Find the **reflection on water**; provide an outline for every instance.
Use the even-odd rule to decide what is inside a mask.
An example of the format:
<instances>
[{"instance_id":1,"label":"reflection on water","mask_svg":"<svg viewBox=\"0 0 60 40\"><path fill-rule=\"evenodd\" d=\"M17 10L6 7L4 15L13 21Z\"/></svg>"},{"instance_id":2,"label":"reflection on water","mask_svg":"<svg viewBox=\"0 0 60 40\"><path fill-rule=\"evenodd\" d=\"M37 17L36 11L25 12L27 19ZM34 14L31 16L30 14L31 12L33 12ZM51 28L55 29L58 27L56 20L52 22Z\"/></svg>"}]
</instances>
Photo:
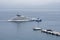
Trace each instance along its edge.
<instances>
[{"instance_id":1,"label":"reflection on water","mask_svg":"<svg viewBox=\"0 0 60 40\"><path fill-rule=\"evenodd\" d=\"M19 39L19 35L18 37L19 33L20 23L16 23L17 25L16 37L17 40Z\"/></svg>"},{"instance_id":2,"label":"reflection on water","mask_svg":"<svg viewBox=\"0 0 60 40\"><path fill-rule=\"evenodd\" d=\"M16 30L17 28L16 35L16 40L19 40L19 29L21 28L20 25L22 23L16 22L17 26Z\"/></svg>"},{"instance_id":3,"label":"reflection on water","mask_svg":"<svg viewBox=\"0 0 60 40\"><path fill-rule=\"evenodd\" d=\"M18 40L22 39L23 40L24 36L25 37L28 37L28 33L29 35L32 30L33 26L33 22L20 22L22 23L18 22L8 22L10 26L11 25L10 27L14 27L15 33L13 32L11 32L15 34L15 36L11 38L11 37L9 38L13 39ZM11 36L13 36L12 34ZM34 22L34 24L35 24L35 23ZM26 38L26 39L27 39L28 38Z\"/></svg>"}]
</instances>

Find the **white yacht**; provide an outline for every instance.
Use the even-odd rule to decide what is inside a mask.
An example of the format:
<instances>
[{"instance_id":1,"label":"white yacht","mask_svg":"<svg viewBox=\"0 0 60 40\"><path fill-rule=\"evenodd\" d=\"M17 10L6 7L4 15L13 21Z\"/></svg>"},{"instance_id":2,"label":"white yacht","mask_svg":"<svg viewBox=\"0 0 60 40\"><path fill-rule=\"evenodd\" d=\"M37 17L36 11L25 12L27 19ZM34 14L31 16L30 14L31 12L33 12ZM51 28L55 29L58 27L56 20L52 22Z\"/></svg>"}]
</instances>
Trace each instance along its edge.
<instances>
[{"instance_id":1,"label":"white yacht","mask_svg":"<svg viewBox=\"0 0 60 40\"><path fill-rule=\"evenodd\" d=\"M8 20L8 21L15 22L24 22L31 21L35 20L35 18L31 18L27 17L17 14L16 16Z\"/></svg>"}]
</instances>

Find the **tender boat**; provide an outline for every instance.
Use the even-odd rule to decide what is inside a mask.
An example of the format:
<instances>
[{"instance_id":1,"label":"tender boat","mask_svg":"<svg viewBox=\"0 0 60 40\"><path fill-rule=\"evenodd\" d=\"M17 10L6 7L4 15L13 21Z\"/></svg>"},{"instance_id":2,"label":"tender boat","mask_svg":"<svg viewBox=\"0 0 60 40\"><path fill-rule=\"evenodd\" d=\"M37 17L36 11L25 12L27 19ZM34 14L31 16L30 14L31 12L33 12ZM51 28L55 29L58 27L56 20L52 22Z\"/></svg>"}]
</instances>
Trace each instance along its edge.
<instances>
[{"instance_id":1,"label":"tender boat","mask_svg":"<svg viewBox=\"0 0 60 40\"><path fill-rule=\"evenodd\" d=\"M32 29L34 30L43 30L40 28L36 27L34 28Z\"/></svg>"}]
</instances>

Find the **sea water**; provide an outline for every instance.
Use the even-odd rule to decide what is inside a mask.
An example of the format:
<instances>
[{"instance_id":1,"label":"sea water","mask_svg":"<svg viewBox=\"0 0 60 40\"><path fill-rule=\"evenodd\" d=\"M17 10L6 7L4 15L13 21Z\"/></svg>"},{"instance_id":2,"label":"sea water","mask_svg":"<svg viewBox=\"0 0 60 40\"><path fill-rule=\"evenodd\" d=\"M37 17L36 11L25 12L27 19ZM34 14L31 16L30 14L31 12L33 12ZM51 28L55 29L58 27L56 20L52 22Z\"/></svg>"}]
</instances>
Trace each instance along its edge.
<instances>
[{"instance_id":1,"label":"sea water","mask_svg":"<svg viewBox=\"0 0 60 40\"><path fill-rule=\"evenodd\" d=\"M60 40L60 36L56 36L48 34L43 33L39 31L34 31L33 29L34 27L38 27L37 22L26 22L18 23L5 21L0 21L0 40ZM39 28L48 29L52 29L52 30L60 32L60 12L58 11L27 11L29 10L23 11L21 13L21 11L18 13L18 10L3 10L1 11L0 9L0 20L7 20L15 16L16 16L17 12L18 14L23 15L27 17L35 18L39 18L42 19L42 22L39 23Z\"/></svg>"}]
</instances>

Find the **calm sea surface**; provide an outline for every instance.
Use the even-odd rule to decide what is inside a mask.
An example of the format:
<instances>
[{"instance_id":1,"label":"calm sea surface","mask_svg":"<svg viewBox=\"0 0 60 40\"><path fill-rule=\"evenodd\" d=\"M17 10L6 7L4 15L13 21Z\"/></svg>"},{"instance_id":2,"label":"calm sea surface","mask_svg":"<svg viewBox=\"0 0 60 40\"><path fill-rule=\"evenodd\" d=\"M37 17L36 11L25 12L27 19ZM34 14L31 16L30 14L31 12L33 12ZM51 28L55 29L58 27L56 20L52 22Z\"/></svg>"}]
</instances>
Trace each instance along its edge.
<instances>
[{"instance_id":1,"label":"calm sea surface","mask_svg":"<svg viewBox=\"0 0 60 40\"><path fill-rule=\"evenodd\" d=\"M2 11L0 10L0 40L60 40L60 37L56 36L43 33L42 33L39 31L33 31L33 27L37 27L37 23L35 22L29 22L17 23L5 21L1 21L2 20L7 20L15 16L16 16L17 12L16 10L14 11L15 10L10 11L12 10L5 11L7 10L3 11L2 9ZM42 22L38 23L40 24L39 27L45 29L52 29L52 30L60 32L60 12L58 11L38 11L40 12L32 11L25 11L21 12L20 10L19 14L33 18L32 17L38 18L38 17L42 19Z\"/></svg>"}]
</instances>

